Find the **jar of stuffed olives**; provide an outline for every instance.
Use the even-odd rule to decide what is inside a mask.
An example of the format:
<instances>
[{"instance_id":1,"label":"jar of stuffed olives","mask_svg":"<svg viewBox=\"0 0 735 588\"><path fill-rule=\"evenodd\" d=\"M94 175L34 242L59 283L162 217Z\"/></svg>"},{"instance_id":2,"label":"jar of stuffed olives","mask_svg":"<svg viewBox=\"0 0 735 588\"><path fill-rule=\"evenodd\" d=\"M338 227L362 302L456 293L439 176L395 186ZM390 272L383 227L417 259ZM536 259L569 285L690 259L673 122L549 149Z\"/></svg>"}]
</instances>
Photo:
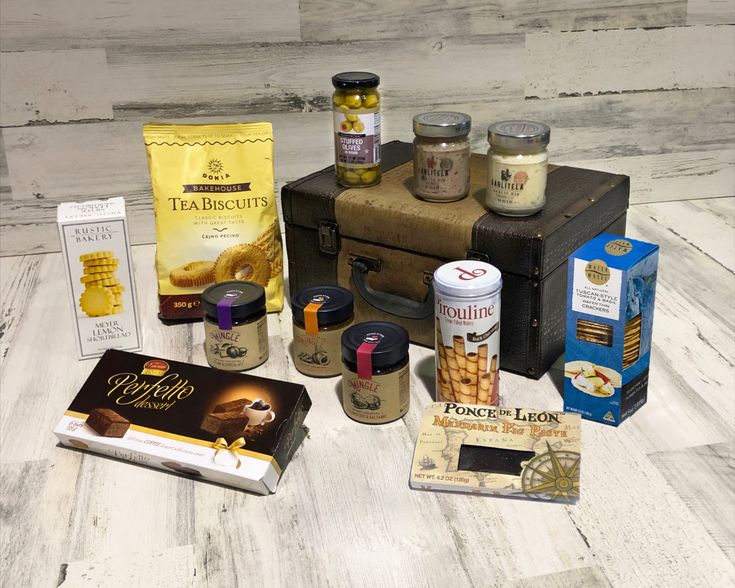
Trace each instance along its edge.
<instances>
[{"instance_id":1,"label":"jar of stuffed olives","mask_svg":"<svg viewBox=\"0 0 735 588\"><path fill-rule=\"evenodd\" d=\"M342 72L331 77L334 90L332 99L335 141L335 167L338 184L349 187L366 187L378 184L381 178L380 163L380 133L381 125L379 84L381 79L375 74L367 72Z\"/></svg>"}]
</instances>

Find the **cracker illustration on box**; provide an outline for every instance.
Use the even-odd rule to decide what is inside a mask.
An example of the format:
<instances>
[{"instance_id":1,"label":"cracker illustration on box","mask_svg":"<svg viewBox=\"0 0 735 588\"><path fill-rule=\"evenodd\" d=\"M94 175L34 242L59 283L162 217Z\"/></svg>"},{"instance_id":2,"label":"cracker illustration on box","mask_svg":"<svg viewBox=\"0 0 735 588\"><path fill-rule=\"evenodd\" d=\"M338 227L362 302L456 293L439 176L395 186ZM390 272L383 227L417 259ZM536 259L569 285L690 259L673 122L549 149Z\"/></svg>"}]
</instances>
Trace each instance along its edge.
<instances>
[{"instance_id":1,"label":"cracker illustration on box","mask_svg":"<svg viewBox=\"0 0 735 588\"><path fill-rule=\"evenodd\" d=\"M119 262L112 251L96 251L80 255L79 259L83 267L83 274L79 281L86 287L79 300L79 305L82 311L89 317L97 317L116 314L120 314L123 310L122 295L124 288L121 284L116 272Z\"/></svg>"}]
</instances>

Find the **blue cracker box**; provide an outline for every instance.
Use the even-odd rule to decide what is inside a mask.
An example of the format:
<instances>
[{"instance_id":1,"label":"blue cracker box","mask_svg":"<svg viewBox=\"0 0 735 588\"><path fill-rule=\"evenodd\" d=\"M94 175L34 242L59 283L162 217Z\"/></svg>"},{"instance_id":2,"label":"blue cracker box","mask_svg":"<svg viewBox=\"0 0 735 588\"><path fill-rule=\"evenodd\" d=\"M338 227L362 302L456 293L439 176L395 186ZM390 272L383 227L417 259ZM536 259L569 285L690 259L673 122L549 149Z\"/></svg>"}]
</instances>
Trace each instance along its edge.
<instances>
[{"instance_id":1,"label":"blue cracker box","mask_svg":"<svg viewBox=\"0 0 735 588\"><path fill-rule=\"evenodd\" d=\"M659 247L653 244L608 234L601 234L576 250L569 258L568 271L565 370L564 387L564 410L581 414L584 418L616 426L646 403Z\"/></svg>"}]
</instances>

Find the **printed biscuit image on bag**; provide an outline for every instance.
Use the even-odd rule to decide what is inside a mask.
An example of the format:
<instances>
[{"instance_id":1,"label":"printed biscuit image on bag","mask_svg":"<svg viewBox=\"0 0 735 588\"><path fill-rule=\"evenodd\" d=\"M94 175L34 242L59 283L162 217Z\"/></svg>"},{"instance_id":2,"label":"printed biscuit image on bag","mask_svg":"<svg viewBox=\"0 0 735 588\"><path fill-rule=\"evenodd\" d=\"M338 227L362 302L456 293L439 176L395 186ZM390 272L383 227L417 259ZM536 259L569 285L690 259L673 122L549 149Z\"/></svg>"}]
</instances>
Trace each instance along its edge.
<instances>
[{"instance_id":1,"label":"printed biscuit image on bag","mask_svg":"<svg viewBox=\"0 0 735 588\"><path fill-rule=\"evenodd\" d=\"M161 319L201 319L200 294L211 283L237 280L256 282L266 289L267 312L280 311L283 306L283 255L274 191L272 127L270 123L203 125L184 125L152 123L143 126L152 186L156 221L158 292Z\"/></svg>"}]
</instances>

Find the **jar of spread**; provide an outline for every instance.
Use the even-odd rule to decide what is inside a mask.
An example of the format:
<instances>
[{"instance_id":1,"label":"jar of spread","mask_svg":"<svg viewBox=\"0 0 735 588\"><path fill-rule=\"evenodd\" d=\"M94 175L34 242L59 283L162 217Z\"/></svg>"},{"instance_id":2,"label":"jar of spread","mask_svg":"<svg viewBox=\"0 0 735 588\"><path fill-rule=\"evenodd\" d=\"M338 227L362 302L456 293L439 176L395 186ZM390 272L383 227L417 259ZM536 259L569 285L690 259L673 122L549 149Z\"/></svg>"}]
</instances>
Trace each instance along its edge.
<instances>
[{"instance_id":1,"label":"jar of spread","mask_svg":"<svg viewBox=\"0 0 735 588\"><path fill-rule=\"evenodd\" d=\"M409 410L410 396L409 341L407 330L398 325L387 322L366 322L351 326L342 334L342 394L343 408L349 417L359 422L369 424L381 424L390 422L400 418Z\"/></svg>"},{"instance_id":2,"label":"jar of spread","mask_svg":"<svg viewBox=\"0 0 735 588\"><path fill-rule=\"evenodd\" d=\"M293 329L293 357L295 367L302 373L310 376L325 377L338 376L341 372L341 338L344 331L352 324L354 317L352 293L347 289L337 286L314 286L302 290L292 297Z\"/></svg>"},{"instance_id":3,"label":"jar of spread","mask_svg":"<svg viewBox=\"0 0 735 588\"><path fill-rule=\"evenodd\" d=\"M502 275L496 267L484 262L472 260L461 260L442 265L435 271L433 282L435 298L436 333L436 388L435 399L439 401L489 405L498 405L500 322Z\"/></svg>"},{"instance_id":4,"label":"jar of spread","mask_svg":"<svg viewBox=\"0 0 735 588\"><path fill-rule=\"evenodd\" d=\"M202 293L202 301L205 337L204 345L207 362L214 368L232 371L241 371L251 369L265 362L269 356L265 290L260 284L244 281L227 281L210 286Z\"/></svg>"},{"instance_id":5,"label":"jar of spread","mask_svg":"<svg viewBox=\"0 0 735 588\"><path fill-rule=\"evenodd\" d=\"M546 202L545 192L547 177L548 154L547 147L550 141L550 128L545 124L528 121L506 121L493 124L488 129L488 167L486 200L487 208L499 214L509 216L529 216L541 210Z\"/></svg>"},{"instance_id":6,"label":"jar of spread","mask_svg":"<svg viewBox=\"0 0 735 588\"><path fill-rule=\"evenodd\" d=\"M331 77L334 90L332 98L335 145L335 168L338 184L349 187L366 187L378 184L381 179L380 160L381 116L380 112L379 75L367 72L342 72Z\"/></svg>"},{"instance_id":7,"label":"jar of spread","mask_svg":"<svg viewBox=\"0 0 735 588\"><path fill-rule=\"evenodd\" d=\"M414 147L414 195L425 200L435 202L450 202L464 198L470 191L470 143L468 137L471 127L471 116L456 112L429 112L416 115L413 119L413 129L415 134Z\"/></svg>"}]
</instances>

